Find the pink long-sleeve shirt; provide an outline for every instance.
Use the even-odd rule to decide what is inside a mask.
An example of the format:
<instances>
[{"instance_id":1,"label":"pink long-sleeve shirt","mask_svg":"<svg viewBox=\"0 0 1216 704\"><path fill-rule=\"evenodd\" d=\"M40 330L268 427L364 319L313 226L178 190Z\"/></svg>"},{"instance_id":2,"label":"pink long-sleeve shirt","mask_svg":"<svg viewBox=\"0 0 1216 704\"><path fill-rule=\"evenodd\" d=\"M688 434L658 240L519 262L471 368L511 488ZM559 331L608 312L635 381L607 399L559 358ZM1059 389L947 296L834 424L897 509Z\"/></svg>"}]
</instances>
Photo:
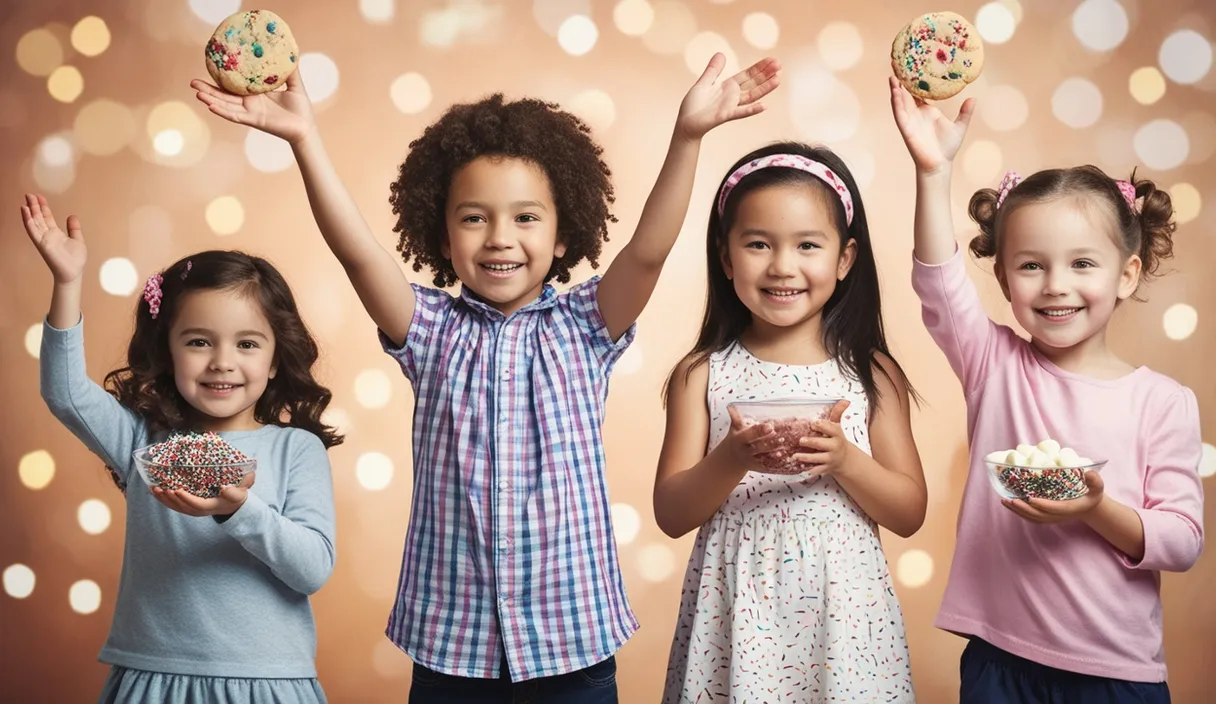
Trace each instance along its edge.
<instances>
[{"instance_id":1,"label":"pink long-sleeve shirt","mask_svg":"<svg viewBox=\"0 0 1216 704\"><path fill-rule=\"evenodd\" d=\"M1203 549L1203 491L1198 469L1203 449L1195 394L1172 379L1142 366L1115 381L1089 378L1057 368L1011 329L988 319L960 251L949 260L935 267L914 261L913 286L921 301L924 323L962 383L967 407L970 465L958 522L956 549L936 627L957 633L977 636L1010 653L1047 666L1090 675L1145 682L1166 680L1158 572L1188 570ZM1080 521L1043 526L1024 520L1002 506L987 477L986 453L1052 437L1085 457L1109 460L1101 474L1108 497L1137 510L1144 528L1144 556L1134 562Z\"/></svg>"}]
</instances>

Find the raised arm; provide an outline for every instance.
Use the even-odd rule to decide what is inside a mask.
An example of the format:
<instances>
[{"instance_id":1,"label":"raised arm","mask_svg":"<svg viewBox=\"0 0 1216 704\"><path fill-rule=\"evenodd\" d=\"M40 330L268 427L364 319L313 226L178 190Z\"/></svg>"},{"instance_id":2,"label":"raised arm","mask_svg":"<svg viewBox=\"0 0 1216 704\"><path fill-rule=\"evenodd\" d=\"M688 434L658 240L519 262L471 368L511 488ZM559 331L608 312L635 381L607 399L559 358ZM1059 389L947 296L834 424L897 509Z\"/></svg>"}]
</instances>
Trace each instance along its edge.
<instances>
[{"instance_id":1,"label":"raised arm","mask_svg":"<svg viewBox=\"0 0 1216 704\"><path fill-rule=\"evenodd\" d=\"M910 95L895 78L889 79L894 118L916 167L917 190L914 229L914 254L921 263L932 265L942 264L953 256L957 247L951 211L951 182L953 161L965 136L975 105L974 99L967 99L963 104L956 119L950 120L936 107Z\"/></svg>"},{"instance_id":2,"label":"raised arm","mask_svg":"<svg viewBox=\"0 0 1216 704\"><path fill-rule=\"evenodd\" d=\"M720 83L716 82L725 64L725 56L715 53L705 71L689 91L682 102L665 161L645 205L633 236L609 266L598 288L600 312L613 339L619 338L634 322L648 303L665 262L680 232L691 196L702 137L716 126L761 112L765 107L757 101L778 86L780 66L776 59L766 58Z\"/></svg>"},{"instance_id":3,"label":"raised arm","mask_svg":"<svg viewBox=\"0 0 1216 704\"><path fill-rule=\"evenodd\" d=\"M711 518L746 474L753 455L774 449L773 429L765 423L744 428L739 417L731 409L732 427L726 438L707 454L705 449L708 441L710 421L707 404L708 365L703 363L690 371L691 361L686 358L674 370L668 390L666 430L657 469L653 500L656 521L665 534L677 538L699 527Z\"/></svg>"},{"instance_id":4,"label":"raised arm","mask_svg":"<svg viewBox=\"0 0 1216 704\"><path fill-rule=\"evenodd\" d=\"M288 141L291 145L302 175L314 218L327 244L344 268L365 309L378 327L398 346L404 344L414 310L414 293L393 255L377 241L337 173L325 149L316 126L311 104L297 70L287 78L285 90L250 96L235 96L201 80L191 81L198 99L209 107L210 111L232 122L258 129Z\"/></svg>"}]
</instances>

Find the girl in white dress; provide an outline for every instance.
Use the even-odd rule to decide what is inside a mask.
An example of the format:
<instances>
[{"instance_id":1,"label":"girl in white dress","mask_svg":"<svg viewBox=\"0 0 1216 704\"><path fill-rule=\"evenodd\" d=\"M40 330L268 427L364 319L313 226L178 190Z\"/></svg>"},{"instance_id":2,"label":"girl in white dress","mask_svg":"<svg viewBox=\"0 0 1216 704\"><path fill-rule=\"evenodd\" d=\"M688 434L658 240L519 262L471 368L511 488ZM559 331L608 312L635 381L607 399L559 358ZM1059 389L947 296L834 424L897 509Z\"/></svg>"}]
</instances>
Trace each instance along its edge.
<instances>
[{"instance_id":1,"label":"girl in white dress","mask_svg":"<svg viewBox=\"0 0 1216 704\"><path fill-rule=\"evenodd\" d=\"M852 174L832 151L796 143L778 143L753 152L737 162L720 186L708 226L708 302L699 340L668 381L666 432L656 478L654 501L657 524L673 538L700 528L687 569L663 702L914 702L903 620L879 539L877 525L907 538L922 526L927 502L923 473L910 426L911 387L887 348L881 317L878 278L863 207ZM779 446L772 424L747 425L730 404L739 400L839 398L828 419L815 422L813 437L802 438L794 456L806 469L795 475L763 474L757 458Z\"/></svg>"}]
</instances>

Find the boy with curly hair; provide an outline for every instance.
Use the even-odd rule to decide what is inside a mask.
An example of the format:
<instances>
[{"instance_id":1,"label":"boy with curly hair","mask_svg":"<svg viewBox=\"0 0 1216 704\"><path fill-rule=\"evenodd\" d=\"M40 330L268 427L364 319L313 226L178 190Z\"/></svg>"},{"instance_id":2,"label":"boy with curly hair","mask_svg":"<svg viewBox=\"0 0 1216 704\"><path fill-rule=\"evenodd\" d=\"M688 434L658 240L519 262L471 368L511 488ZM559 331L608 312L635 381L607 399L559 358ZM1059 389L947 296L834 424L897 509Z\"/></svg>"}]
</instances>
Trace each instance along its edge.
<instances>
[{"instance_id":1,"label":"boy with curly hair","mask_svg":"<svg viewBox=\"0 0 1216 704\"><path fill-rule=\"evenodd\" d=\"M761 112L759 99L778 85L779 64L768 58L719 83L725 60L719 53L686 95L680 107L667 157L633 234L604 274L558 294L549 281L569 282L571 269L585 260L597 267L614 201L610 172L586 124L554 104L528 98L508 103L499 95L451 108L412 143L390 195L403 260L433 270L435 289L412 284L370 231L326 155L298 71L288 79L285 91L241 98L194 80L197 97L219 116L279 136L292 144L317 224L378 328L383 348L397 360L414 388L413 459L414 495L397 598L385 633L415 661L410 702L510 702L522 694L534 702L616 702L614 654L637 629L620 574L606 488L601 428L610 371L634 337L635 326L680 230L689 203L701 138L719 124ZM458 297L440 289L461 282Z\"/></svg>"}]
</instances>

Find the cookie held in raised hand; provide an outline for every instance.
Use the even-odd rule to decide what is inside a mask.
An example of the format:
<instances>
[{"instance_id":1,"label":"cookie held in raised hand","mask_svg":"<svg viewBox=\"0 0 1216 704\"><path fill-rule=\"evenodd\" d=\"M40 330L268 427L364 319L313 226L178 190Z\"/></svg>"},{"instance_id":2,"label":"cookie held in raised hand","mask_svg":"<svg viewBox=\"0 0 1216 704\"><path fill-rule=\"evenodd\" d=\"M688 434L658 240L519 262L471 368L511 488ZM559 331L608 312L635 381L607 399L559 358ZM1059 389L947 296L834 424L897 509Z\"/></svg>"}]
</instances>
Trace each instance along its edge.
<instances>
[{"instance_id":1,"label":"cookie held in raised hand","mask_svg":"<svg viewBox=\"0 0 1216 704\"><path fill-rule=\"evenodd\" d=\"M892 65L895 75L910 93L923 99L942 100L954 96L980 75L984 61L984 51L982 41L977 31L965 18L952 12L935 12L922 15L911 21L896 37L892 45Z\"/></svg>"},{"instance_id":2,"label":"cookie held in raised hand","mask_svg":"<svg viewBox=\"0 0 1216 704\"><path fill-rule=\"evenodd\" d=\"M299 54L294 35L279 16L267 10L252 10L234 14L222 21L207 44L205 53L208 72L218 87L235 95L250 95L268 92L279 87L298 66Z\"/></svg>"}]
</instances>

